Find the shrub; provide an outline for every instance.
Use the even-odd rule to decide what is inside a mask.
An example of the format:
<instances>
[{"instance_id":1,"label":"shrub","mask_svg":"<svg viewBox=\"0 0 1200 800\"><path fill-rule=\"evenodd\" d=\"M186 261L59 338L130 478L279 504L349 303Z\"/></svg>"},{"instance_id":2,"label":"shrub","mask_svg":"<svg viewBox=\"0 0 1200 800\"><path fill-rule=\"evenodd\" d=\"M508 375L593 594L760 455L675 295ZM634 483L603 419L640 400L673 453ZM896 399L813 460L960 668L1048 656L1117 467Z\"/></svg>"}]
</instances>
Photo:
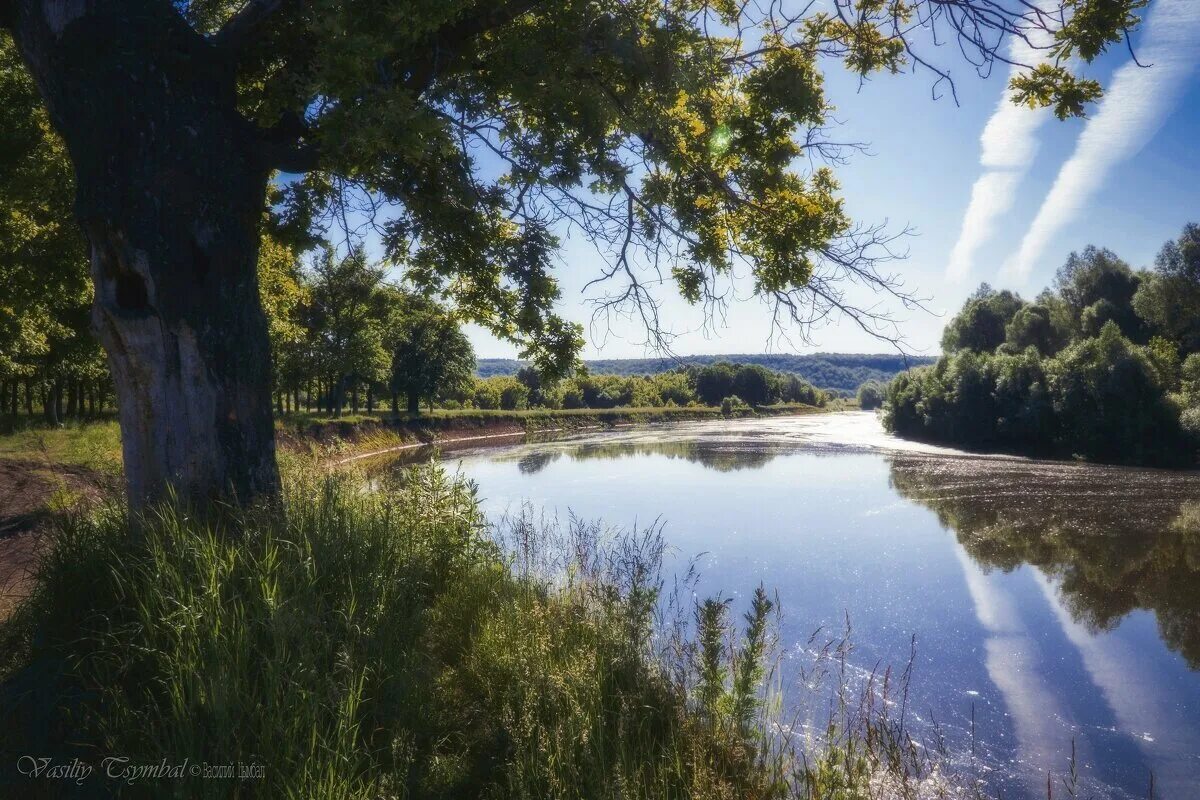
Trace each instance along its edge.
<instances>
[{"instance_id":1,"label":"shrub","mask_svg":"<svg viewBox=\"0 0 1200 800\"><path fill-rule=\"evenodd\" d=\"M735 395L731 395L724 398L720 404L721 414L728 416L740 411L747 410L749 407L742 399Z\"/></svg>"},{"instance_id":2,"label":"shrub","mask_svg":"<svg viewBox=\"0 0 1200 800\"><path fill-rule=\"evenodd\" d=\"M474 402L479 409L494 409L515 410L527 408L530 394L528 387L517 379L505 376L496 376L483 379L475 379Z\"/></svg>"},{"instance_id":3,"label":"shrub","mask_svg":"<svg viewBox=\"0 0 1200 800\"><path fill-rule=\"evenodd\" d=\"M1138 347L1125 338L1115 322L1108 321L1099 336L1074 343L1049 362L1047 372L1054 409L1060 420L1063 444L1074 452L1093 458L1115 461L1168 463L1179 461L1183 456L1177 409L1166 399L1166 388L1160 382L1160 373L1144 348Z\"/></svg>"},{"instance_id":4,"label":"shrub","mask_svg":"<svg viewBox=\"0 0 1200 800\"><path fill-rule=\"evenodd\" d=\"M861 409L866 410L873 410L882 406L884 398L885 389L881 384L876 381L867 381L858 388L857 395L857 400Z\"/></svg>"}]
</instances>

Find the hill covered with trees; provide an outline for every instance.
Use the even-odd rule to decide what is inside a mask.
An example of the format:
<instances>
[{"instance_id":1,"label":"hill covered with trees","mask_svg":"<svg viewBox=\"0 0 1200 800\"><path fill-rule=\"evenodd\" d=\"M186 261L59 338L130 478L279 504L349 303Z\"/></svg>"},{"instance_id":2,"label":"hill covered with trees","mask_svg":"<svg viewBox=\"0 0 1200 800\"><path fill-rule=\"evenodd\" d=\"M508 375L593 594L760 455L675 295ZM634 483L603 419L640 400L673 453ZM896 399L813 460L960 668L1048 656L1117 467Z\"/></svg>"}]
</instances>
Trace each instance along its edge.
<instances>
[{"instance_id":1,"label":"hill covered with trees","mask_svg":"<svg viewBox=\"0 0 1200 800\"><path fill-rule=\"evenodd\" d=\"M1052 285L1031 303L1012 292L982 285L945 329L942 344L945 355L932 365L909 370L896 377L887 389L884 424L898 435L970 447L1083 458L1105 462L1175 466L1195 465L1200 440L1200 225L1188 224L1177 239L1162 246L1152 269L1134 270L1110 250L1090 246L1068 257Z\"/></svg>"},{"instance_id":2,"label":"hill covered with trees","mask_svg":"<svg viewBox=\"0 0 1200 800\"><path fill-rule=\"evenodd\" d=\"M872 380L886 382L902 371L911 367L933 363L934 359L927 357L907 357L895 354L837 354L819 353L804 355L770 354L699 355L681 357L677 359L652 358L636 359L597 359L584 362L589 372L595 375L654 375L690 366L704 366L722 362L758 365L779 373L795 375L819 388L854 392L861 384ZM478 359L477 373L480 377L513 376L522 368L522 362L512 359Z\"/></svg>"}]
</instances>

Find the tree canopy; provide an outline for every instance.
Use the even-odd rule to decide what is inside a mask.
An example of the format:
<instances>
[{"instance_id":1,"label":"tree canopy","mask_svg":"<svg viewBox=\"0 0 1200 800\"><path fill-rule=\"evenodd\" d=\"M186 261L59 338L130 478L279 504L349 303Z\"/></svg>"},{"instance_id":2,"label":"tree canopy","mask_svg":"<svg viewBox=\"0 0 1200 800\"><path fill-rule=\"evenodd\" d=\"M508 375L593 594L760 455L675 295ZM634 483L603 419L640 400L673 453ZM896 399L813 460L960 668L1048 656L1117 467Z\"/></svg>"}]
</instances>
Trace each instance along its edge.
<instances>
[{"instance_id":1,"label":"tree canopy","mask_svg":"<svg viewBox=\"0 0 1200 800\"><path fill-rule=\"evenodd\" d=\"M1008 290L997 291L984 282L967 301L963 308L945 328L942 339L943 350L948 353L964 349L980 352L994 350L1006 340L1007 328L1016 314L1025 304L1021 298Z\"/></svg>"},{"instance_id":2,"label":"tree canopy","mask_svg":"<svg viewBox=\"0 0 1200 800\"><path fill-rule=\"evenodd\" d=\"M281 181L272 220L301 243L334 225L380 232L389 258L405 265L416 284L449 292L465 313L501 336L520 340L542 371L569 358L579 342L577 330L551 312L559 291L550 271L559 223L581 229L612 256L609 277L627 280L608 298L614 305L635 305L653 331L664 334L649 287L634 262L668 271L686 299L713 303L722 296L717 282L738 264L749 264L756 288L797 322L811 322L838 308L874 322L873 314L846 303L837 278L855 277L887 291L900 291L897 282L875 270L876 258L886 256L886 237L877 229L856 227L843 210L831 168L797 171L798 159L837 162L844 148L825 137L831 106L821 74L834 61L860 75L921 66L941 84L952 72L919 52L921 28L954 35L981 72L1007 57L1002 45L1007 34L1046 42L1012 87L1017 102L1052 107L1062 117L1081 114L1100 88L1068 72L1068 58L1092 59L1134 26L1143 0L1118 0L1099 13L1088 4L1065 0L1060 8L1008 10L990 4L840 0L831 10L791 16L778 6L699 2L535 2L290 2L286 0L144 2L164 30L211 53L235 82L237 112L256 127L263 159L293 177ZM26 3L7 0L5 17L20 31ZM25 95L10 107L19 114L42 104Z\"/></svg>"},{"instance_id":3,"label":"tree canopy","mask_svg":"<svg viewBox=\"0 0 1200 800\"><path fill-rule=\"evenodd\" d=\"M1070 256L1057 274L1054 290L1043 292L1032 305L1012 294L982 287L946 327L946 353L936 364L903 372L887 387L884 423L898 434L964 445L1083 457L1113 462L1183 465L1196 463L1200 450L1200 356L1186 309L1200 296L1200 270L1192 269L1197 227L1189 223L1179 238L1163 246L1152 270L1133 270L1110 250L1090 246Z\"/></svg>"},{"instance_id":4,"label":"tree canopy","mask_svg":"<svg viewBox=\"0 0 1200 800\"><path fill-rule=\"evenodd\" d=\"M409 296L403 306L399 307L394 330L390 331L392 357L391 386L392 392L406 396L408 412L418 412L420 400L426 400L431 405L436 398L445 394L461 394L470 386L475 366L474 351L468 339L452 316L434 302L419 296Z\"/></svg>"}]
</instances>

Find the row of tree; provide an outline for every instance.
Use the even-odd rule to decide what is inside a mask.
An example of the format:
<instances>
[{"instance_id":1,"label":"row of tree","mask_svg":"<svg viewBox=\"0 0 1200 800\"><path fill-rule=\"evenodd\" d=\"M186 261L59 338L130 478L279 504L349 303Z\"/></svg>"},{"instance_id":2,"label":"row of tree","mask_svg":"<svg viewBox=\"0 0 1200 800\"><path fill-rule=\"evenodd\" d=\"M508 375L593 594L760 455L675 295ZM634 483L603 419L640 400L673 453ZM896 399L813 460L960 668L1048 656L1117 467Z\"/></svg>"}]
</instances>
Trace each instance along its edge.
<instances>
[{"instance_id":1,"label":"row of tree","mask_svg":"<svg viewBox=\"0 0 1200 800\"><path fill-rule=\"evenodd\" d=\"M934 365L910 370L896 377L887 388L884 423L899 435L975 447L1078 456L1111 462L1180 465L1195 463L1200 434L1200 226L1188 224L1178 239L1164 244L1152 269L1135 270L1109 250L1092 247L1071 255L1057 274L1053 289L1046 290L1031 303L1014 293L982 285L945 329L942 343L944 354Z\"/></svg>"},{"instance_id":2,"label":"row of tree","mask_svg":"<svg viewBox=\"0 0 1200 800\"><path fill-rule=\"evenodd\" d=\"M273 351L275 401L279 412L314 408L338 417L345 408L373 410L381 398L396 410L402 397L407 410L415 411L421 402L470 390L475 363L473 349L454 316L436 302L388 282L383 268L370 262L360 248L341 258L328 246L304 264L289 247L265 236L261 244L258 278ZM67 249L73 241L75 261L68 262L58 250L47 256L46 276L64 285L61 291L46 294L15 280L7 283L0 309L0 414L43 414L50 422L100 413L113 406L112 379L102 351L89 328L90 291L81 262L82 242L75 229L42 231L19 205L0 225L0 273L8 262L3 256L14 251L37 252L37 247Z\"/></svg>"},{"instance_id":3,"label":"row of tree","mask_svg":"<svg viewBox=\"0 0 1200 800\"><path fill-rule=\"evenodd\" d=\"M734 398L738 403L754 407L784 402L824 407L831 395L796 375L775 372L759 365L719 362L704 366L683 366L667 372L645 375L592 374L585 369L578 370L573 376L554 382L544 381L535 368L524 365L514 376L494 376L476 379L469 395L447 393L442 399L449 404L470 405L483 409L518 409L534 407L577 409L582 408L606 409L620 407L719 406L727 399Z\"/></svg>"},{"instance_id":4,"label":"row of tree","mask_svg":"<svg viewBox=\"0 0 1200 800\"><path fill-rule=\"evenodd\" d=\"M780 373L757 364L721 362L685 366L652 375L590 374L585 367L558 381L527 364L513 376L474 377L476 363L472 347L455 316L437 302L388 282L385 268L370 261L361 247L341 256L327 246L306 262L281 242L265 236L260 247L259 283L271 341L274 395L278 413L312 409L332 416L384 407L416 413L421 404L485 409L654 407L699 405L718 406L729 397L752 407L782 402L824 406L829 394L794 374ZM11 314L15 324L0 328L0 371L5 411L32 413L35 401L50 420L102 411L111 401L111 380L100 350L87 327L89 292L82 290L49 306L28 305L23 315ZM35 346L29 346L31 329L38 332Z\"/></svg>"},{"instance_id":5,"label":"row of tree","mask_svg":"<svg viewBox=\"0 0 1200 800\"><path fill-rule=\"evenodd\" d=\"M406 410L416 413L422 401L430 406L438 398L465 392L471 385L475 362L472 346L451 312L431 299L387 281L385 268L371 262L360 247L340 258L330 246L321 250L305 267L286 248L264 242L260 264L260 282L267 308L275 372L273 376L277 411L316 410L338 417L346 410L371 412L386 402L395 413L403 400Z\"/></svg>"}]
</instances>

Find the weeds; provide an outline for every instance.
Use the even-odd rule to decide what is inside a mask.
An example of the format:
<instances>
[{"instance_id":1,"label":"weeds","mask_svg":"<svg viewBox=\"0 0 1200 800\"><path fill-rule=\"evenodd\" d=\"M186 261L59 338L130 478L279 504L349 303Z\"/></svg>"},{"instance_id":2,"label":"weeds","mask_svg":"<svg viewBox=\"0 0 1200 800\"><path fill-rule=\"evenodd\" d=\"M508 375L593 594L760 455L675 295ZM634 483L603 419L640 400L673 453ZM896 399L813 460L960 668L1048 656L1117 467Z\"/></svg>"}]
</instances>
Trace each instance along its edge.
<instances>
[{"instance_id":1,"label":"weeds","mask_svg":"<svg viewBox=\"0 0 1200 800\"><path fill-rule=\"evenodd\" d=\"M167 505L133 524L116 504L66 518L42 567L35 593L0 630L0 795L57 796L69 787L12 774L17 755L31 753L94 764L113 754L135 763L255 764L263 771L252 779L113 782L94 776L86 788L91 796L289 798L798 798L812 800L971 797L944 774L938 744L914 742L904 721L910 673L857 676L849 665L849 634L818 648L813 669L801 677L814 687L832 679L834 703L824 722L782 721L776 601L760 586L738 626L731 623L727 599L693 600L694 571L664 589L661 526L619 535L590 522L536 519L527 509L493 527L485 524L471 485L430 466L381 482L290 465L283 512L231 514L213 523Z\"/></svg>"}]
</instances>

